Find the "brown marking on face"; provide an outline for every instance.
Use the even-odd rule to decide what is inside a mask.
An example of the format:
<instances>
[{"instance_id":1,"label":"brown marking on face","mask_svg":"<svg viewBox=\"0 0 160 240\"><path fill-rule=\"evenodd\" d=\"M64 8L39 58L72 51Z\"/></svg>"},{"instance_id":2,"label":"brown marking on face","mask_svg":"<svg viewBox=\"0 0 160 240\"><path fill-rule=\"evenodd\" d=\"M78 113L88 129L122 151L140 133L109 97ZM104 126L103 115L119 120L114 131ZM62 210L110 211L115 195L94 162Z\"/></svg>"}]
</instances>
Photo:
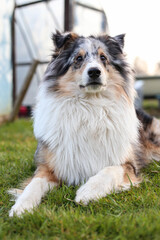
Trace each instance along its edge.
<instances>
[{"instance_id":1,"label":"brown marking on face","mask_svg":"<svg viewBox=\"0 0 160 240\"><path fill-rule=\"evenodd\" d=\"M82 49L80 49L80 50L77 54L74 60L74 65L77 72L79 70L82 69L83 63L83 61L85 57L86 52ZM82 59L82 63L81 60L79 63L78 58L80 56L81 56L83 60Z\"/></svg>"},{"instance_id":2,"label":"brown marking on face","mask_svg":"<svg viewBox=\"0 0 160 240\"><path fill-rule=\"evenodd\" d=\"M123 96L131 106L132 102L125 89L124 86L125 85L124 80L117 71L115 71L111 65L108 65L108 70L109 68L108 75L108 82L107 84L109 89L110 87L111 91L115 92L115 93L118 99L119 98Z\"/></svg>"},{"instance_id":3,"label":"brown marking on face","mask_svg":"<svg viewBox=\"0 0 160 240\"><path fill-rule=\"evenodd\" d=\"M80 56L84 57L85 55L85 51L82 49L81 48L79 52L78 52L76 57Z\"/></svg>"},{"instance_id":4,"label":"brown marking on face","mask_svg":"<svg viewBox=\"0 0 160 240\"><path fill-rule=\"evenodd\" d=\"M98 48L98 61L106 73L106 75L109 71L109 61L107 56L104 52L102 48ZM105 62L103 63L101 59L100 60L101 55L104 55L106 59ZM104 66L104 63L105 63L106 66Z\"/></svg>"},{"instance_id":5,"label":"brown marking on face","mask_svg":"<svg viewBox=\"0 0 160 240\"><path fill-rule=\"evenodd\" d=\"M134 184L140 182L141 180L141 178L136 176L136 173L134 165L130 162L129 161L124 164L122 166L124 170L124 183L130 183L130 181Z\"/></svg>"},{"instance_id":6,"label":"brown marking on face","mask_svg":"<svg viewBox=\"0 0 160 240\"><path fill-rule=\"evenodd\" d=\"M67 73L63 76L58 79L58 92L60 97L65 96L63 97L68 96L73 96L74 94L74 92L76 88L76 79L77 79L79 74L79 70L74 71L73 72L72 67L70 67Z\"/></svg>"},{"instance_id":7,"label":"brown marking on face","mask_svg":"<svg viewBox=\"0 0 160 240\"><path fill-rule=\"evenodd\" d=\"M75 85L76 79L75 81L76 77L76 74L78 77L78 73L73 71L72 72L72 67L70 67L66 74L56 79L56 83L57 82L55 85L48 87L48 91L52 93L52 92L56 92L57 93L59 97L72 96L74 95L75 86L77 85Z\"/></svg>"},{"instance_id":8,"label":"brown marking on face","mask_svg":"<svg viewBox=\"0 0 160 240\"><path fill-rule=\"evenodd\" d=\"M107 56L103 50L102 48L98 48L98 53L99 59L101 55L104 55L106 58L106 64L109 64L109 61ZM102 61L101 60L101 62L102 62Z\"/></svg>"}]
</instances>

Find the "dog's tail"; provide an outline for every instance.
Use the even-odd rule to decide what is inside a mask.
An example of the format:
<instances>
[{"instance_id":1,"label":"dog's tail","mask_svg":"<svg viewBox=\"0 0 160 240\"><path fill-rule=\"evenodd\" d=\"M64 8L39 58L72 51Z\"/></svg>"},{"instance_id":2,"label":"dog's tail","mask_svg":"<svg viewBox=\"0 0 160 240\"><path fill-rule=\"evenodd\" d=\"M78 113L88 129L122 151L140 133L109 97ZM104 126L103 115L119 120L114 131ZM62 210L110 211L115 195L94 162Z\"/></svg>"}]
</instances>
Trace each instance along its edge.
<instances>
[{"instance_id":1,"label":"dog's tail","mask_svg":"<svg viewBox=\"0 0 160 240\"><path fill-rule=\"evenodd\" d=\"M10 189L6 192L12 196L11 201L13 201L17 200L20 195L22 194L23 190L14 188Z\"/></svg>"},{"instance_id":2,"label":"dog's tail","mask_svg":"<svg viewBox=\"0 0 160 240\"><path fill-rule=\"evenodd\" d=\"M151 116L146 113L141 109L137 109L136 111L138 119L139 119L142 125L142 126L140 129L140 139L143 147L146 154L146 156L149 161L153 160L160 161L160 120L156 118Z\"/></svg>"}]
</instances>

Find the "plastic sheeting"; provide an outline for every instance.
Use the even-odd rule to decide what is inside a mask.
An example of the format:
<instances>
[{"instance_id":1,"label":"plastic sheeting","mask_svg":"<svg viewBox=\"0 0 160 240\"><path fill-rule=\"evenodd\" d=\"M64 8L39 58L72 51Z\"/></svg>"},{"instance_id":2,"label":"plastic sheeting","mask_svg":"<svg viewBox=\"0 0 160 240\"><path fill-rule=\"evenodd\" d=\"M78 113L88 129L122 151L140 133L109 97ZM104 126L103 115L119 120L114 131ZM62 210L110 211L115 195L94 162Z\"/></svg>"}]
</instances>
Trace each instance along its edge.
<instances>
[{"instance_id":1,"label":"plastic sheeting","mask_svg":"<svg viewBox=\"0 0 160 240\"><path fill-rule=\"evenodd\" d=\"M0 116L6 115L10 113L11 112L12 102L12 75L11 54L11 30L10 32L11 17L13 9L13 0L1 0L0 17L0 68Z\"/></svg>"}]
</instances>

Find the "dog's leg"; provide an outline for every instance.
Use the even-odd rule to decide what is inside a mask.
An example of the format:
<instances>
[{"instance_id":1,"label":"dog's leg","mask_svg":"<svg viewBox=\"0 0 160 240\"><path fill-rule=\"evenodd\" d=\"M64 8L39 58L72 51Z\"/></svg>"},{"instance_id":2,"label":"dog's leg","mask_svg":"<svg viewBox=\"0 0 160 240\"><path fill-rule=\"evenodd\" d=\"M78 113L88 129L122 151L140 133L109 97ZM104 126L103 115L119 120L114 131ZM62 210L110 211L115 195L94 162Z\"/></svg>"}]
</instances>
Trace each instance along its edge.
<instances>
[{"instance_id":1,"label":"dog's leg","mask_svg":"<svg viewBox=\"0 0 160 240\"><path fill-rule=\"evenodd\" d=\"M119 166L113 166L107 167L100 171L99 173L92 177L83 185L77 190L75 201L77 202L81 202L85 204L86 204L91 200L97 200L100 198L104 197L108 194L110 194L115 191L116 192L118 192L122 190L127 190L129 189L131 185L136 185L142 181L137 177L136 176L134 168L131 163L126 163L126 164Z\"/></svg>"},{"instance_id":2,"label":"dog's leg","mask_svg":"<svg viewBox=\"0 0 160 240\"><path fill-rule=\"evenodd\" d=\"M9 212L9 216L11 217L15 214L19 216L25 211L25 210L30 211L40 203L42 198L49 190L54 188L54 187L58 186L58 181L57 179L52 172L51 173L47 167L42 165L43 166L39 166L34 176L31 181L20 195L16 201L16 202Z\"/></svg>"}]
</instances>

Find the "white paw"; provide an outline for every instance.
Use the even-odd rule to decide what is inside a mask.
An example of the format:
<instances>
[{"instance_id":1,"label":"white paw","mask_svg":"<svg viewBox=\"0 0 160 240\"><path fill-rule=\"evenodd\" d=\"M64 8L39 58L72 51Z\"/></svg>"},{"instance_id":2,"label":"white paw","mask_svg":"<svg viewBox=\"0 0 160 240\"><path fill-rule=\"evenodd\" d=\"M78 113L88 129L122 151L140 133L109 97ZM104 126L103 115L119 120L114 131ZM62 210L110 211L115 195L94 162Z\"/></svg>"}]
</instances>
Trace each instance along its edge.
<instances>
[{"instance_id":1,"label":"white paw","mask_svg":"<svg viewBox=\"0 0 160 240\"><path fill-rule=\"evenodd\" d=\"M109 194L110 192L109 187L102 183L104 182L98 181L99 180L95 175L94 177L90 178L88 182L80 187L77 192L76 195L75 201L78 203L81 202L86 205L88 202L92 200L96 201L101 198L106 196L108 192Z\"/></svg>"},{"instance_id":2,"label":"white paw","mask_svg":"<svg viewBox=\"0 0 160 240\"><path fill-rule=\"evenodd\" d=\"M21 216L21 214L25 212L27 209L27 211L31 211L33 208L34 207L33 204L32 204L28 201L20 203L16 202L15 205L14 204L9 212L9 217L13 217L14 215Z\"/></svg>"}]
</instances>

